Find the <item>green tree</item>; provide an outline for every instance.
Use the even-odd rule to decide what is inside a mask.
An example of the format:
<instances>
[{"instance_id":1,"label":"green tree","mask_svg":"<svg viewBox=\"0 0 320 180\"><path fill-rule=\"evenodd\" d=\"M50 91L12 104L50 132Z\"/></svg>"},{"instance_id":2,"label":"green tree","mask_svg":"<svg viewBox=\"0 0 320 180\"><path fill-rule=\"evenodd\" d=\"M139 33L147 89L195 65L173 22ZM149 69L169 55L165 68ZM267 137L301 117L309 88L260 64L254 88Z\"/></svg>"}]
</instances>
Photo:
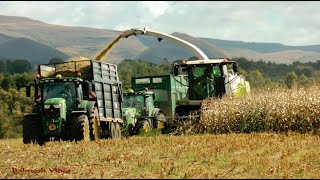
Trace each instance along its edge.
<instances>
[{"instance_id":1,"label":"green tree","mask_svg":"<svg viewBox=\"0 0 320 180\"><path fill-rule=\"evenodd\" d=\"M7 68L6 61L0 60L0 72L4 73L7 72Z\"/></svg>"},{"instance_id":2,"label":"green tree","mask_svg":"<svg viewBox=\"0 0 320 180\"><path fill-rule=\"evenodd\" d=\"M260 88L264 87L265 85L265 80L260 71L258 70L253 70L255 71L250 71L247 76L248 76L247 79L250 84L250 87L259 89Z\"/></svg>"},{"instance_id":3,"label":"green tree","mask_svg":"<svg viewBox=\"0 0 320 180\"><path fill-rule=\"evenodd\" d=\"M19 59L12 61L10 66L10 72L11 74L16 73L22 73L27 72L31 70L31 63L27 60L22 59Z\"/></svg>"},{"instance_id":4,"label":"green tree","mask_svg":"<svg viewBox=\"0 0 320 180\"><path fill-rule=\"evenodd\" d=\"M7 131L8 118L7 107L6 108L7 104L6 103L0 100L1 105L2 103L2 108L0 108L0 138L3 138L5 135Z\"/></svg>"},{"instance_id":5,"label":"green tree","mask_svg":"<svg viewBox=\"0 0 320 180\"><path fill-rule=\"evenodd\" d=\"M61 63L65 61L61 58L55 57L56 58L52 58L49 60L49 64L54 63Z\"/></svg>"},{"instance_id":6,"label":"green tree","mask_svg":"<svg viewBox=\"0 0 320 180\"><path fill-rule=\"evenodd\" d=\"M15 82L13 78L11 77L13 76L8 76L10 75L6 76L5 76L3 80L1 82L1 88L3 88L5 90L9 90L9 88L15 88Z\"/></svg>"},{"instance_id":7,"label":"green tree","mask_svg":"<svg viewBox=\"0 0 320 180\"><path fill-rule=\"evenodd\" d=\"M15 85L17 89L18 90L19 90L23 87L26 87L29 83L31 81L30 76L29 76L25 73L21 74L16 74L14 77Z\"/></svg>"},{"instance_id":8,"label":"green tree","mask_svg":"<svg viewBox=\"0 0 320 180\"><path fill-rule=\"evenodd\" d=\"M292 88L295 86L296 86L297 82L297 76L295 72L294 71L290 71L292 72L287 73L285 80L285 85L286 83L287 87L291 89Z\"/></svg>"},{"instance_id":9,"label":"green tree","mask_svg":"<svg viewBox=\"0 0 320 180\"><path fill-rule=\"evenodd\" d=\"M146 61L138 60L125 59L119 64L118 65L119 80L122 81L123 89L127 89L131 87L131 78L134 77L144 76L161 75L169 74L171 69L171 65L168 61L164 60L160 64L156 64Z\"/></svg>"}]
</instances>

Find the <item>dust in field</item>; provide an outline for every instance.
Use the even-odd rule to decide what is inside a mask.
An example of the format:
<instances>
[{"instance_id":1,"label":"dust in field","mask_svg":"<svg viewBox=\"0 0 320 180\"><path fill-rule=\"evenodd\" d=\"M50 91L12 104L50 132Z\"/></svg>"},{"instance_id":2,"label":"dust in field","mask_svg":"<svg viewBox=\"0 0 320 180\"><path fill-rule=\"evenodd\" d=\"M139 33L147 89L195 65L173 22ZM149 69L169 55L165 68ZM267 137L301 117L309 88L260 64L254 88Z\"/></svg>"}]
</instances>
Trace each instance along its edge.
<instances>
[{"instance_id":1,"label":"dust in field","mask_svg":"<svg viewBox=\"0 0 320 180\"><path fill-rule=\"evenodd\" d=\"M26 145L22 143L22 139L0 140L1 158L0 177L5 178L180 178L304 178L319 178L320 155L319 136L304 134L298 134L290 133L286 135L261 133L262 134L238 134L178 136L132 137L127 139L113 140L108 139L90 142L50 142L43 146L30 144Z\"/></svg>"}]
</instances>

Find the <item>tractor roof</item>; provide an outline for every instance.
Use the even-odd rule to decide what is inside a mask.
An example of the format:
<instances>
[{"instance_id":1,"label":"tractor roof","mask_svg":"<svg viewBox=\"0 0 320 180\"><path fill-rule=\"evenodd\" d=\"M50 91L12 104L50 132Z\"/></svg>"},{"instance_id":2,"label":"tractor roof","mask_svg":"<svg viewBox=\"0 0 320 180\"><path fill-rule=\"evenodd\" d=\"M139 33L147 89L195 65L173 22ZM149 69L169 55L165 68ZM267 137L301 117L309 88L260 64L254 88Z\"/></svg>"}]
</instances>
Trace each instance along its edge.
<instances>
[{"instance_id":1,"label":"tractor roof","mask_svg":"<svg viewBox=\"0 0 320 180\"><path fill-rule=\"evenodd\" d=\"M176 65L194 65L209 64L215 64L226 63L230 63L234 61L228 61L228 60L224 58L225 59L220 58L222 59L217 59L201 60L195 60L185 61L181 61L180 63L174 64Z\"/></svg>"}]
</instances>

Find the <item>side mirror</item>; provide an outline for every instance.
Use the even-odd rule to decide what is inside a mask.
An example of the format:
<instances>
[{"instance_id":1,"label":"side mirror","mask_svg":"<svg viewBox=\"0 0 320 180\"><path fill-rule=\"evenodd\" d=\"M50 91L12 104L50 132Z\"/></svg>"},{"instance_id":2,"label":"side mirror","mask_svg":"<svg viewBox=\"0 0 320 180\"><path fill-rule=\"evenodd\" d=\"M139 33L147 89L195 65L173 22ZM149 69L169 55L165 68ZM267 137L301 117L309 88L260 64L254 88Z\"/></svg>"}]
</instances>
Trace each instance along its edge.
<instances>
[{"instance_id":1,"label":"side mirror","mask_svg":"<svg viewBox=\"0 0 320 180\"><path fill-rule=\"evenodd\" d=\"M26 97L30 97L30 85L29 85L27 86L26 87Z\"/></svg>"},{"instance_id":2,"label":"side mirror","mask_svg":"<svg viewBox=\"0 0 320 180\"><path fill-rule=\"evenodd\" d=\"M89 93L93 91L92 84L90 83L88 83L87 89Z\"/></svg>"},{"instance_id":3,"label":"side mirror","mask_svg":"<svg viewBox=\"0 0 320 180\"><path fill-rule=\"evenodd\" d=\"M90 94L88 93L92 92L92 84L88 82L86 82L83 84L83 88L84 94Z\"/></svg>"},{"instance_id":4,"label":"side mirror","mask_svg":"<svg viewBox=\"0 0 320 180\"><path fill-rule=\"evenodd\" d=\"M233 65L233 69L234 73L238 73L239 71L239 64L236 62L234 62Z\"/></svg>"},{"instance_id":5,"label":"side mirror","mask_svg":"<svg viewBox=\"0 0 320 180\"><path fill-rule=\"evenodd\" d=\"M75 99L77 104L81 104L81 98L77 98Z\"/></svg>"},{"instance_id":6,"label":"side mirror","mask_svg":"<svg viewBox=\"0 0 320 180\"><path fill-rule=\"evenodd\" d=\"M176 76L178 75L178 67L174 66L173 69L173 75Z\"/></svg>"}]
</instances>

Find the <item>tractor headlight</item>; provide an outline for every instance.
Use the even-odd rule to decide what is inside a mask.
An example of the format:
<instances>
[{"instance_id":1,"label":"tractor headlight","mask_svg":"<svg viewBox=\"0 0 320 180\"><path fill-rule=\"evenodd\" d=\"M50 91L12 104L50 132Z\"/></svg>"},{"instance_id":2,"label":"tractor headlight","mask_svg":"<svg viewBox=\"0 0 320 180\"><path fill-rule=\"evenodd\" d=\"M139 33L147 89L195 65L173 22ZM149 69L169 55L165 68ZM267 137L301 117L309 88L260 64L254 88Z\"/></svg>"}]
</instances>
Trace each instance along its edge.
<instances>
[{"instance_id":1,"label":"tractor headlight","mask_svg":"<svg viewBox=\"0 0 320 180\"><path fill-rule=\"evenodd\" d=\"M48 130L51 131L55 131L57 128L55 124L49 124L48 126Z\"/></svg>"},{"instance_id":2,"label":"tractor headlight","mask_svg":"<svg viewBox=\"0 0 320 180\"><path fill-rule=\"evenodd\" d=\"M46 117L51 118L56 118L60 116L61 105L59 104L55 105L45 105L44 108L44 113Z\"/></svg>"},{"instance_id":3,"label":"tractor headlight","mask_svg":"<svg viewBox=\"0 0 320 180\"><path fill-rule=\"evenodd\" d=\"M55 108L60 108L62 106L59 104L55 105L52 106Z\"/></svg>"}]
</instances>

